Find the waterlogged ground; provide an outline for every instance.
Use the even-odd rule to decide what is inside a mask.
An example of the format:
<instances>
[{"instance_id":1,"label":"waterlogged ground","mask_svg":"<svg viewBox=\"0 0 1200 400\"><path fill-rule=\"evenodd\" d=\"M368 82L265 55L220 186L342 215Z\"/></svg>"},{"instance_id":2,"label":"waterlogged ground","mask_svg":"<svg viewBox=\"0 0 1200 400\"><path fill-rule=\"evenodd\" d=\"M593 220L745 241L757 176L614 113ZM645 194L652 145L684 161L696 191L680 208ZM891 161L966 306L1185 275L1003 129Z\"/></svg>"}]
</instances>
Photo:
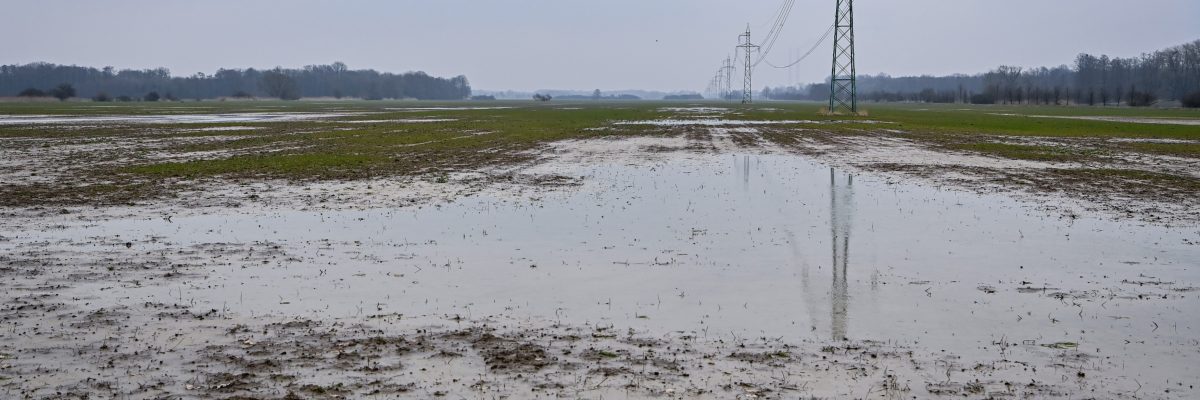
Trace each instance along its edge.
<instances>
[{"instance_id":1,"label":"waterlogged ground","mask_svg":"<svg viewBox=\"0 0 1200 400\"><path fill-rule=\"evenodd\" d=\"M983 157L901 142L890 147L858 146L899 140L876 135L831 139L825 127L843 124L809 119L811 115L728 123L740 112L726 108L681 106L583 129L610 134L553 141L514 151L511 160L427 175L378 176L360 180L293 181L270 178L207 181L175 198L106 206L9 207L0 221L0 301L0 393L12 398L156 397L211 398L506 398L547 397L594 398L1196 398L1200 381L1200 228L1186 217L1146 218L1145 208L1113 214L1111 204L1081 196L1002 189L885 166L904 159L927 168L1037 170L1045 161ZM463 112L507 112L505 107L399 107L405 115L314 116L334 130L357 119L403 131L413 124L397 120L470 120ZM856 129L901 130L900 122L876 118L850 123ZM277 125L239 120L237 135L280 129ZM1140 196L1120 203L1170 209ZM459 136L488 137L486 128L458 132Z\"/></svg>"}]
</instances>

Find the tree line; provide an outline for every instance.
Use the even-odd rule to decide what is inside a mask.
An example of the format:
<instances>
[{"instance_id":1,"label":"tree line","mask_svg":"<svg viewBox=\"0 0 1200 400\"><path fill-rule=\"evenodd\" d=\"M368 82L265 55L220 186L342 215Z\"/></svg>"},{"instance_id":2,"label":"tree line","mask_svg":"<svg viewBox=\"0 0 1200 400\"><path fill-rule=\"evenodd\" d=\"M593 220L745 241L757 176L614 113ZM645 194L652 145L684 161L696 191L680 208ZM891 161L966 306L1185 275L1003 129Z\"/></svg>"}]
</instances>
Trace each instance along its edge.
<instances>
[{"instance_id":1,"label":"tree line","mask_svg":"<svg viewBox=\"0 0 1200 400\"><path fill-rule=\"evenodd\" d=\"M20 65L0 65L0 95L47 95L64 93L61 89L71 87L71 97L85 97L100 100L116 99L123 100L157 98L172 99L209 99L229 97L271 97L285 99L297 99L303 97L350 97L372 100L413 98L423 100L458 100L470 97L471 87L465 75L447 78L429 76L423 72L383 73L371 69L351 70L342 62L326 65L312 65L297 69L276 68L271 70L243 69L221 69L213 74L198 73L188 77L173 77L166 68L138 70L116 70L112 67L97 68L39 63Z\"/></svg>"},{"instance_id":2,"label":"tree line","mask_svg":"<svg viewBox=\"0 0 1200 400\"><path fill-rule=\"evenodd\" d=\"M859 76L857 82L860 100L882 102L966 103L984 104L1113 105L1148 106L1161 100L1178 101L1189 107L1200 107L1200 40L1150 53L1137 57L1125 58L1080 54L1072 66L1029 68L1002 66L986 73L972 75L893 77L887 75ZM828 99L830 88L826 82L804 85L763 89L763 96L770 99L823 101Z\"/></svg>"}]
</instances>

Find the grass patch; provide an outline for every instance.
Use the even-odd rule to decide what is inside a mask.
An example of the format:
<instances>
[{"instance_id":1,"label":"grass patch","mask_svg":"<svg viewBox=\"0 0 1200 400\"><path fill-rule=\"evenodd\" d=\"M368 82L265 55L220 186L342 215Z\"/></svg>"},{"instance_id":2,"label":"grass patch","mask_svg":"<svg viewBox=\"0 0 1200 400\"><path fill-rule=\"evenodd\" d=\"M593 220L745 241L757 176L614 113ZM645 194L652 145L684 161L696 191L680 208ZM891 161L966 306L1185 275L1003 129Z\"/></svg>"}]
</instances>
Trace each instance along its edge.
<instances>
[{"instance_id":1,"label":"grass patch","mask_svg":"<svg viewBox=\"0 0 1200 400\"><path fill-rule=\"evenodd\" d=\"M1162 117L1168 114L1175 118L1200 118L1200 113L1190 111L1170 112L1163 110L1116 109L1069 107L1031 106L975 106L915 108L910 106L889 105L872 110L872 118L896 123L897 129L944 134L980 134L1051 137L1105 137L1195 139L1200 138L1200 131L1195 126L1142 124L1138 123L1052 118L1035 118L1030 115Z\"/></svg>"},{"instance_id":2,"label":"grass patch","mask_svg":"<svg viewBox=\"0 0 1200 400\"><path fill-rule=\"evenodd\" d=\"M1200 157L1200 143L1130 143L1123 147L1129 150L1146 153L1186 157Z\"/></svg>"},{"instance_id":3,"label":"grass patch","mask_svg":"<svg viewBox=\"0 0 1200 400\"><path fill-rule=\"evenodd\" d=\"M1075 183L1104 185L1114 187L1122 187L1128 192L1147 193L1151 194L1160 192L1164 189L1172 191L1192 194L1200 193L1200 179L1191 177L1140 170L1122 169L1069 169L1055 170L1056 174L1060 175Z\"/></svg>"},{"instance_id":4,"label":"grass patch","mask_svg":"<svg viewBox=\"0 0 1200 400\"><path fill-rule=\"evenodd\" d=\"M1085 151L1058 146L1025 145L1001 143L967 143L948 146L958 150L964 150L982 153L990 155L1013 159L1038 161L1061 162L1081 161L1091 157Z\"/></svg>"},{"instance_id":5,"label":"grass patch","mask_svg":"<svg viewBox=\"0 0 1200 400\"><path fill-rule=\"evenodd\" d=\"M197 178L218 175L235 175L250 176L259 174L271 176L330 175L348 174L356 170L369 167L378 161L373 156L360 155L323 153L325 154L297 154L240 156L223 159L143 165L126 168L125 172L160 177Z\"/></svg>"},{"instance_id":6,"label":"grass patch","mask_svg":"<svg viewBox=\"0 0 1200 400\"><path fill-rule=\"evenodd\" d=\"M118 183L86 184L74 186L65 191L61 186L41 183L31 184L10 184L0 186L0 206L8 207L37 206L64 206L84 204L93 205L128 205L162 196L169 192L163 185L143 182L122 182Z\"/></svg>"}]
</instances>

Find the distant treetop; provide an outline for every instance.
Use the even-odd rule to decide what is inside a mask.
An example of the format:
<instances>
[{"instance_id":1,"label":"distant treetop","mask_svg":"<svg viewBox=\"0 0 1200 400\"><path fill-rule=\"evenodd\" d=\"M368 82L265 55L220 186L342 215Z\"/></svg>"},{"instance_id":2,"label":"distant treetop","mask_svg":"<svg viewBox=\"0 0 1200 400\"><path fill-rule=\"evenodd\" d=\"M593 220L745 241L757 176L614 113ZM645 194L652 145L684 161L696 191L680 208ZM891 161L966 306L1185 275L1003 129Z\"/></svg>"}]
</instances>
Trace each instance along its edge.
<instances>
[{"instance_id":1,"label":"distant treetop","mask_svg":"<svg viewBox=\"0 0 1200 400\"><path fill-rule=\"evenodd\" d=\"M344 63L336 62L329 65L312 65L297 69L278 68L267 71L252 69L220 69L212 74L200 73L185 77L173 77L166 68L139 70L117 70L112 67L97 68L39 63L0 66L0 95L19 95L29 97L40 97L61 84L70 84L76 91L70 97L95 97L101 93L119 97L144 97L147 92L169 93L174 98L201 99L263 96L287 98L312 97L355 97L369 99L461 100L471 97L471 87L465 75L448 78L431 77L423 72L389 73L372 70L351 70Z\"/></svg>"}]
</instances>

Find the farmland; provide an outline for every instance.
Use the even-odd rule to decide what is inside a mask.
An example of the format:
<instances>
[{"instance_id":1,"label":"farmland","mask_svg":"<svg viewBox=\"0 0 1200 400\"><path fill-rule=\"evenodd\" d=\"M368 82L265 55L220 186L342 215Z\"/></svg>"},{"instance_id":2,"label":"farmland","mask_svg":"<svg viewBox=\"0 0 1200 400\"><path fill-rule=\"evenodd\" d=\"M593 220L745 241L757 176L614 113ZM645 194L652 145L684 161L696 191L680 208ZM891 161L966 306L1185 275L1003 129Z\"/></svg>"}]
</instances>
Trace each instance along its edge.
<instances>
[{"instance_id":1,"label":"farmland","mask_svg":"<svg viewBox=\"0 0 1200 400\"><path fill-rule=\"evenodd\" d=\"M864 117L827 117L814 103L608 102L207 101L146 103L0 102L0 279L4 280L0 352L0 392L12 397L75 396L221 398L507 397L536 395L568 397L804 398L995 397L1036 398L1187 398L1195 395L1200 270L1200 111L1173 109L902 104L868 105Z\"/></svg>"}]
</instances>

